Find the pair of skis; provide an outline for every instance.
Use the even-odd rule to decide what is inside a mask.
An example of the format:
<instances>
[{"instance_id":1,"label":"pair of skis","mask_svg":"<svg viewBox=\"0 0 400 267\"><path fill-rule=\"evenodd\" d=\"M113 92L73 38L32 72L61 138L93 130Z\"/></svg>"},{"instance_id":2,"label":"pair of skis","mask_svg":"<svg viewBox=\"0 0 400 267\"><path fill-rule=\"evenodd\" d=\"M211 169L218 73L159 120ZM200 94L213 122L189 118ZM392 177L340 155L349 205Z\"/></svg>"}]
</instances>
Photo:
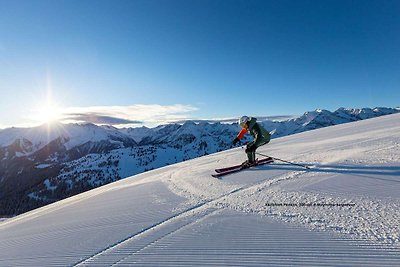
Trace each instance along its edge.
<instances>
[{"instance_id":1,"label":"pair of skis","mask_svg":"<svg viewBox=\"0 0 400 267\"><path fill-rule=\"evenodd\" d=\"M259 160L253 165L249 167L250 166L237 165L229 167L217 169L215 169L216 174L212 174L213 177L218 178L229 174L234 173L250 168L271 163L275 160L272 159L274 158L269 157Z\"/></svg>"},{"instance_id":2,"label":"pair of skis","mask_svg":"<svg viewBox=\"0 0 400 267\"><path fill-rule=\"evenodd\" d=\"M242 170L253 167L270 163L274 162L274 160L280 161L289 164L307 169L311 169L310 166L302 164L294 163L289 161L274 157L272 157L259 153L255 153L261 156L263 156L266 158L259 160L257 160L256 164L255 164L250 167L241 165L237 165L225 168L217 169L215 170L216 174L211 175L216 178L219 178L225 175L241 171Z\"/></svg>"}]
</instances>

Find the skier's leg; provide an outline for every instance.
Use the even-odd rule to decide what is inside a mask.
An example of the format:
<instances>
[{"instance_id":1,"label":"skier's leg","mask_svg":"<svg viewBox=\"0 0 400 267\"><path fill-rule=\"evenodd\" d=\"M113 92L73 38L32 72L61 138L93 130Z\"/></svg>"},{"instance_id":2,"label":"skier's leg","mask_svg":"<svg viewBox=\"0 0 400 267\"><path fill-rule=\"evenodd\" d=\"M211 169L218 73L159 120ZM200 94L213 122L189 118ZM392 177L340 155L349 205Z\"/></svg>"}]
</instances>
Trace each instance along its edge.
<instances>
[{"instance_id":1,"label":"skier's leg","mask_svg":"<svg viewBox=\"0 0 400 267\"><path fill-rule=\"evenodd\" d=\"M269 143L270 140L263 140L265 141L259 144L255 143L254 146L254 158L255 156L256 150L260 147Z\"/></svg>"},{"instance_id":2,"label":"skier's leg","mask_svg":"<svg viewBox=\"0 0 400 267\"><path fill-rule=\"evenodd\" d=\"M255 159L255 154L257 149L262 146L268 143L269 143L269 139L268 141L262 142L264 143L256 144L253 145L254 149L253 148L254 157Z\"/></svg>"},{"instance_id":3,"label":"skier's leg","mask_svg":"<svg viewBox=\"0 0 400 267\"><path fill-rule=\"evenodd\" d=\"M252 151L247 153L248 157L249 163L254 163L255 161L255 151Z\"/></svg>"},{"instance_id":4,"label":"skier's leg","mask_svg":"<svg viewBox=\"0 0 400 267\"><path fill-rule=\"evenodd\" d=\"M255 162L255 151L257 147L256 146L253 142L250 142L247 146L246 151L248 159L249 164L254 164Z\"/></svg>"}]
</instances>

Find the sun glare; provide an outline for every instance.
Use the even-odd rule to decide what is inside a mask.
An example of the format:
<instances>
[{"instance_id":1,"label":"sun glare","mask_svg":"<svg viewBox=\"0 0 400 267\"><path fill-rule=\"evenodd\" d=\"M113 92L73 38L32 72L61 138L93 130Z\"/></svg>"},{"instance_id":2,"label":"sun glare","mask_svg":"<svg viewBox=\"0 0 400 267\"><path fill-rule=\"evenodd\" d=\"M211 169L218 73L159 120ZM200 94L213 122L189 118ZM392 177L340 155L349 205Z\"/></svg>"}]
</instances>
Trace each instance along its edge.
<instances>
[{"instance_id":1,"label":"sun glare","mask_svg":"<svg viewBox=\"0 0 400 267\"><path fill-rule=\"evenodd\" d=\"M59 108L54 105L50 103L47 103L46 105L39 108L34 116L35 120L42 124L46 123L50 123L56 121L60 118L60 115Z\"/></svg>"},{"instance_id":2,"label":"sun glare","mask_svg":"<svg viewBox=\"0 0 400 267\"><path fill-rule=\"evenodd\" d=\"M62 110L60 105L48 98L46 102L44 100L42 104L37 104L35 108L32 111L32 113L30 117L35 123L42 124L48 124L52 122L59 121L61 118Z\"/></svg>"},{"instance_id":3,"label":"sun glare","mask_svg":"<svg viewBox=\"0 0 400 267\"><path fill-rule=\"evenodd\" d=\"M37 95L43 97L43 98L36 100L36 104L29 117L36 124L49 124L53 122L61 120L62 114L62 109L60 104L56 101L54 101L53 94L53 89L51 77L49 73L47 74L45 95Z\"/></svg>"}]
</instances>

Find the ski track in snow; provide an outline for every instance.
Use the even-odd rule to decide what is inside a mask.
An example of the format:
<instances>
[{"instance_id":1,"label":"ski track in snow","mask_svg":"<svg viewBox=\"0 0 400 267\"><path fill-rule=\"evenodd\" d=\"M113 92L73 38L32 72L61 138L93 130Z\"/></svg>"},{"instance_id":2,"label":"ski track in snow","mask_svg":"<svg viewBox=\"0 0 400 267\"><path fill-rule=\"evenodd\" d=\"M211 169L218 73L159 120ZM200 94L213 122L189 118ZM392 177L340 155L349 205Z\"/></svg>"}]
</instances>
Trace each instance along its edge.
<instances>
[{"instance_id":1,"label":"ski track in snow","mask_svg":"<svg viewBox=\"0 0 400 267\"><path fill-rule=\"evenodd\" d=\"M105 254L111 254L113 259L113 254L118 254L118 251L123 250L127 250L127 246L133 245L137 250L137 252L142 250L168 235L178 230L182 230L182 227L194 222L198 223L200 219L202 219L208 215L211 211L215 211L219 205L219 201L232 195L256 186L257 185L249 185L237 188L233 188L228 192L214 199L210 199L204 202L188 205L191 207L163 221L151 226L136 234L116 243L102 251L76 264L76 266L88 266L93 264L96 265L95 261L99 257L103 257L100 262L105 262L108 264L117 264L124 259L122 259L114 263L103 259ZM139 239L150 232L155 231L175 223L177 220L178 225L177 229L168 231L160 237L138 249L137 246L137 239ZM197 220L192 220L188 223L186 223L184 218L190 216L194 216ZM132 256L133 253L132 249L128 249L128 256ZM152 238L154 238L153 234Z\"/></svg>"},{"instance_id":2,"label":"ski track in snow","mask_svg":"<svg viewBox=\"0 0 400 267\"><path fill-rule=\"evenodd\" d=\"M376 265L395 266L400 258L397 252L389 249L381 250L378 246L361 241L356 241L346 238L340 238L319 232L311 232L292 225L284 225L262 217L252 216L251 214L234 212L224 209L213 213L203 219L202 223L191 227L186 227L174 234L165 237L150 247L124 259L116 266L154 266L162 262L163 266L281 266L319 266L323 265L338 266L372 266ZM310 241L305 244L304 240ZM391 256L386 258L385 254Z\"/></svg>"},{"instance_id":3,"label":"ski track in snow","mask_svg":"<svg viewBox=\"0 0 400 267\"><path fill-rule=\"evenodd\" d=\"M147 172L91 191L16 217L0 223L0 266L227 266L293 265L302 266L318 266L322 265L339 266L397 266L400 261L400 230L399 226L400 210L400 114L326 128L277 139L259 149L261 153L312 166L310 170L277 161L270 164L249 169L218 179L211 177L214 168L233 165L245 160L245 154L240 148L218 153Z\"/></svg>"}]
</instances>

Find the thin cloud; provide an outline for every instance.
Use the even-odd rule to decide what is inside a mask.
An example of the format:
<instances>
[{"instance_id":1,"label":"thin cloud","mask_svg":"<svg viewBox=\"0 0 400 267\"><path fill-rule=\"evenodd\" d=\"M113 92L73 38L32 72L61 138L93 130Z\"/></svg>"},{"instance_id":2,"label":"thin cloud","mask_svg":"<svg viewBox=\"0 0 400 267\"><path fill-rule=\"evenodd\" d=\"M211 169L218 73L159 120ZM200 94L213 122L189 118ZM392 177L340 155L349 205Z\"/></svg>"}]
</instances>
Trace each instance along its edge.
<instances>
[{"instance_id":1,"label":"thin cloud","mask_svg":"<svg viewBox=\"0 0 400 267\"><path fill-rule=\"evenodd\" d=\"M128 124L143 124L143 122L141 121L136 121L119 118L110 116L106 116L101 114L91 113L87 113L89 114L70 114L65 117L66 120L72 121L85 122L89 122L95 124L107 124L111 125Z\"/></svg>"},{"instance_id":2,"label":"thin cloud","mask_svg":"<svg viewBox=\"0 0 400 267\"><path fill-rule=\"evenodd\" d=\"M190 113L198 110L198 108L188 105L175 104L177 105L143 105L121 106L104 106L82 107L75 107L63 109L60 121L65 122L88 122L96 124L106 124L115 126L134 125L140 124L145 125L154 125L172 122L182 120L186 120L190 118Z\"/></svg>"}]
</instances>

